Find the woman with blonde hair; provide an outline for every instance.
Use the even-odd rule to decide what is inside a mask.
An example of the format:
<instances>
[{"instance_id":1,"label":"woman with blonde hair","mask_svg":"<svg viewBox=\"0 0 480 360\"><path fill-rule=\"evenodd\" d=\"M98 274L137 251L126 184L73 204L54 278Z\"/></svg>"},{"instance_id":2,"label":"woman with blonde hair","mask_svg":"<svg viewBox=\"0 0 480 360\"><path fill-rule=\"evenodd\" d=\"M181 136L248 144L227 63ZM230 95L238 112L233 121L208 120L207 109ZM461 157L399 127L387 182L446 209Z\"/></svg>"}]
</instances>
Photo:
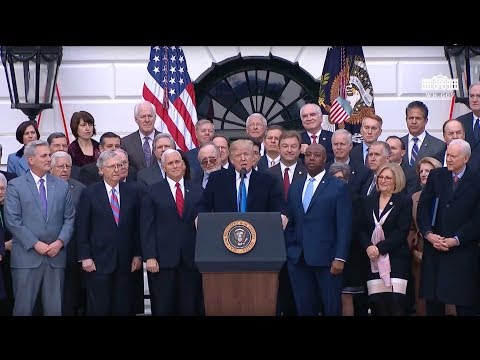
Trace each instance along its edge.
<instances>
[{"instance_id":1,"label":"woman with blonde hair","mask_svg":"<svg viewBox=\"0 0 480 360\"><path fill-rule=\"evenodd\" d=\"M412 201L405 191L405 175L399 164L387 163L380 168L376 181L377 192L370 194L364 201L362 212L362 226L360 226L360 241L370 262L367 274L367 288L372 315L383 316L400 316L407 315L406 306L406 292L408 280L410 273L410 255L407 243L405 240L409 232L412 208Z\"/></svg>"}]
</instances>

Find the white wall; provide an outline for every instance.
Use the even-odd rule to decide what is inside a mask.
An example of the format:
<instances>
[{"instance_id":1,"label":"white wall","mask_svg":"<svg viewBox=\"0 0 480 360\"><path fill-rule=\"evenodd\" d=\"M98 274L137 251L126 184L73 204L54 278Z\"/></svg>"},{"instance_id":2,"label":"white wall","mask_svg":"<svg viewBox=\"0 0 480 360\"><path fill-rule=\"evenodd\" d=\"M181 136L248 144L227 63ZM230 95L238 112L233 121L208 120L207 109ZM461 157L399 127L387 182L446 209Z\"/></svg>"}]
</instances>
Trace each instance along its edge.
<instances>
[{"instance_id":1,"label":"white wall","mask_svg":"<svg viewBox=\"0 0 480 360\"><path fill-rule=\"evenodd\" d=\"M96 46L63 47L64 55L59 72L58 83L68 131L70 119L73 112L83 110L90 111L96 120L97 138L106 131L113 131L123 136L137 129L133 116L133 105L140 100L150 51L148 46L132 47ZM449 72L442 46L420 47L371 47L367 46L363 48L374 91L375 111L385 120L381 140L392 134L404 135L406 130L404 109L408 103L414 100L420 100L426 103L430 111L428 129L433 135L441 138L441 126L448 117L451 99L437 98L428 98L421 88L421 80L441 74L449 76ZM315 78L319 78L322 72L327 47L309 46L279 46L251 47L237 46L215 47L185 46L184 50L191 79L195 80L215 62L219 62L239 54L243 56L268 56L270 52L274 55L298 63ZM3 155L0 163L5 165L8 154L19 149L20 145L15 138L15 131L20 122L28 119L20 110L11 110L3 65L0 71L0 142L3 146ZM65 131L57 99L53 109L45 110L42 114L40 122L40 132L43 140L53 131Z\"/></svg>"}]
</instances>

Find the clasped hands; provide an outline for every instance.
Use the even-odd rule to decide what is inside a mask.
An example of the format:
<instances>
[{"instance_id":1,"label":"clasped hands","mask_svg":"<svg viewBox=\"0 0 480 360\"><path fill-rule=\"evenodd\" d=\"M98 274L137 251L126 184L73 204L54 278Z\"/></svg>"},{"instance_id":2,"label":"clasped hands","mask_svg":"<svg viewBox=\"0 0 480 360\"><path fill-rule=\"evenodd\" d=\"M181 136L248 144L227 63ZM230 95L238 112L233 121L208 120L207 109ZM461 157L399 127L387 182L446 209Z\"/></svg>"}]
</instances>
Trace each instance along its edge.
<instances>
[{"instance_id":1,"label":"clasped hands","mask_svg":"<svg viewBox=\"0 0 480 360\"><path fill-rule=\"evenodd\" d=\"M449 251L450 248L458 245L457 241L455 238L449 237L443 237L437 234L432 233L428 233L426 237L427 240L432 244L434 248L440 251Z\"/></svg>"},{"instance_id":2,"label":"clasped hands","mask_svg":"<svg viewBox=\"0 0 480 360\"><path fill-rule=\"evenodd\" d=\"M42 241L38 241L34 244L34 248L39 254L51 257L55 257L64 245L62 240L58 239L51 243L52 244L47 244Z\"/></svg>"}]
</instances>

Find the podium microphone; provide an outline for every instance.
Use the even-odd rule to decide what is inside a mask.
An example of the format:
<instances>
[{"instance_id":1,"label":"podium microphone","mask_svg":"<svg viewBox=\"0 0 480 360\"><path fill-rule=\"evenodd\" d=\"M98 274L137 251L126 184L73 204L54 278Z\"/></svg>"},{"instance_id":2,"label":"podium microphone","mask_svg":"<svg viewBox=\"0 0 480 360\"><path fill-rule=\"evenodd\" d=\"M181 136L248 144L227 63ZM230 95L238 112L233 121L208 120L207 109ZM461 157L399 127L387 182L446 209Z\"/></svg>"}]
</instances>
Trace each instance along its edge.
<instances>
[{"instance_id":1,"label":"podium microphone","mask_svg":"<svg viewBox=\"0 0 480 360\"><path fill-rule=\"evenodd\" d=\"M247 172L246 168L242 167L240 171L240 176L242 180L245 179Z\"/></svg>"}]
</instances>

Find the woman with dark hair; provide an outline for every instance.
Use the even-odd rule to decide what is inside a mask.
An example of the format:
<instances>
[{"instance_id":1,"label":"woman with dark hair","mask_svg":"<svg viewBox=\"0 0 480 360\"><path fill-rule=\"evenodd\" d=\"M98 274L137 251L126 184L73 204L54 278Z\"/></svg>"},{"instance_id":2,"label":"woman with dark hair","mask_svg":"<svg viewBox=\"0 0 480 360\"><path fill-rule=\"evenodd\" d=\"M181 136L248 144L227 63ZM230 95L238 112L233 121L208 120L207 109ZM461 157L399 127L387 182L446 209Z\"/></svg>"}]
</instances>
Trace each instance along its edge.
<instances>
[{"instance_id":1,"label":"woman with dark hair","mask_svg":"<svg viewBox=\"0 0 480 360\"><path fill-rule=\"evenodd\" d=\"M72 165L80 167L82 166L96 161L100 155L99 142L91 138L96 134L95 121L92 115L86 111L78 111L73 114L71 119L70 126L72 133L76 138L68 147L68 154L70 154L72 158Z\"/></svg>"},{"instance_id":2,"label":"woman with dark hair","mask_svg":"<svg viewBox=\"0 0 480 360\"><path fill-rule=\"evenodd\" d=\"M23 157L24 149L27 144L33 141L40 139L40 134L37 126L35 122L29 120L23 122L17 127L16 134L16 138L19 143L23 145L21 149L14 153L9 154L7 162L7 172L15 173L17 176L21 176L30 170L27 159Z\"/></svg>"}]
</instances>

